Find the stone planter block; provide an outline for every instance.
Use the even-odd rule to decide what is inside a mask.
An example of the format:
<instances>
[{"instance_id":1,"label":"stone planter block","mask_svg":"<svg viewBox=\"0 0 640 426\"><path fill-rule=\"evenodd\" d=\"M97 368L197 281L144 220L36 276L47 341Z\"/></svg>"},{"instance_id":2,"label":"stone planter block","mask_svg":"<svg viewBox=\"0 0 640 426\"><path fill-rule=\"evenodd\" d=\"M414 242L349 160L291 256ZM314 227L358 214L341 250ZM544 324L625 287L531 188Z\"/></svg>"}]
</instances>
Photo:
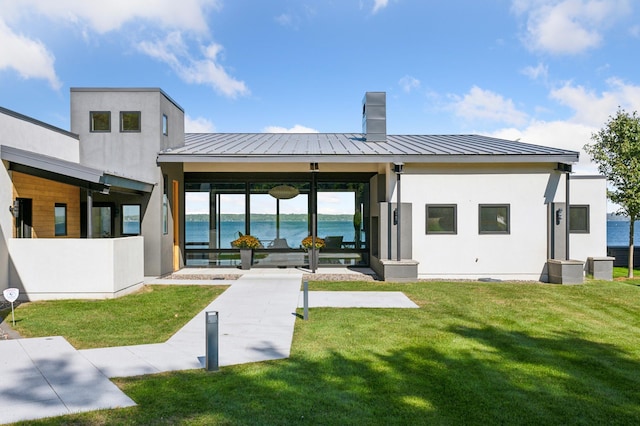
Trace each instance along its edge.
<instances>
[{"instance_id":1,"label":"stone planter block","mask_svg":"<svg viewBox=\"0 0 640 426\"><path fill-rule=\"evenodd\" d=\"M549 259L547 262L549 282L559 284L582 284L584 281L584 262L576 260L565 260Z\"/></svg>"},{"instance_id":2,"label":"stone planter block","mask_svg":"<svg viewBox=\"0 0 640 426\"><path fill-rule=\"evenodd\" d=\"M587 260L587 274L591 275L594 279L611 281L613 278L613 265L615 258L613 257L589 257Z\"/></svg>"}]
</instances>

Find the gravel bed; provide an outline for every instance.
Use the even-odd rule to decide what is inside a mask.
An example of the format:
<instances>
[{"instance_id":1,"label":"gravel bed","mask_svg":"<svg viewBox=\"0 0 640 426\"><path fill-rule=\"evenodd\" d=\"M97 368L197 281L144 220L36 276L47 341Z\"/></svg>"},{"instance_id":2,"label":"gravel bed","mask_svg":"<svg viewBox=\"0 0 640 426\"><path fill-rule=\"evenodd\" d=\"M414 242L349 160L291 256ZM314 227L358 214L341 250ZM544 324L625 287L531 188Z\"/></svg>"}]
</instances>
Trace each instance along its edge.
<instances>
[{"instance_id":1,"label":"gravel bed","mask_svg":"<svg viewBox=\"0 0 640 426\"><path fill-rule=\"evenodd\" d=\"M172 274L168 276L162 277L162 279L181 280L236 280L241 276L238 274L178 274Z\"/></svg>"},{"instance_id":2,"label":"gravel bed","mask_svg":"<svg viewBox=\"0 0 640 426\"><path fill-rule=\"evenodd\" d=\"M378 280L376 276L361 274L317 274L303 274L303 280L312 281L376 281Z\"/></svg>"}]
</instances>

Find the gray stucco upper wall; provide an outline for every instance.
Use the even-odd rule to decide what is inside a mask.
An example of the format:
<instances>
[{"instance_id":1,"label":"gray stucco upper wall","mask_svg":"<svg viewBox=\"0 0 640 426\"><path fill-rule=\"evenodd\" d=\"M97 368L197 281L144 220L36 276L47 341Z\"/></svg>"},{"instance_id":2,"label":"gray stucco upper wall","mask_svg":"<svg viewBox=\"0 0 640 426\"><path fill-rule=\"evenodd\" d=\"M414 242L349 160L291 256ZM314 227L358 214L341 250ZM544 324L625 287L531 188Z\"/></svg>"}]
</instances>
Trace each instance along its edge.
<instances>
[{"instance_id":1,"label":"gray stucco upper wall","mask_svg":"<svg viewBox=\"0 0 640 426\"><path fill-rule=\"evenodd\" d=\"M77 88L70 88L70 92L90 92L94 93L101 92L154 92L159 93L163 96L177 108L184 113L184 109L174 100L165 92L160 88L109 88L105 87L101 88Z\"/></svg>"},{"instance_id":2,"label":"gray stucco upper wall","mask_svg":"<svg viewBox=\"0 0 640 426\"><path fill-rule=\"evenodd\" d=\"M184 143L184 111L159 89L100 89L84 88L71 90L71 130L80 135L80 159L83 164L146 182L158 183L160 179L156 158L158 152L166 149L181 147ZM92 111L104 111L110 113L110 131L91 131L90 115ZM140 111L140 131L121 131L120 113L132 111ZM163 132L163 116L167 117L167 136Z\"/></svg>"}]
</instances>

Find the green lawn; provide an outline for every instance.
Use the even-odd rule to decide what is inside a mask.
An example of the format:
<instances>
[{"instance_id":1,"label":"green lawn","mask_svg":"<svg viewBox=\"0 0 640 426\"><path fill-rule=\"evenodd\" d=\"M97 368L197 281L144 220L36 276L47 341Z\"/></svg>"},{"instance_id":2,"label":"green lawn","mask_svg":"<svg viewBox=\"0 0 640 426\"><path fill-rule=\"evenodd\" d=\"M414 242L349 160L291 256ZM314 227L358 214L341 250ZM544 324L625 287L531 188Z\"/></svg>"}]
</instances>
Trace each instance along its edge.
<instances>
[{"instance_id":1,"label":"green lawn","mask_svg":"<svg viewBox=\"0 0 640 426\"><path fill-rule=\"evenodd\" d=\"M479 424L640 424L640 287L629 283L588 281L585 285L570 286L519 283L427 282L406 284L310 282L310 290L403 290L421 309L310 309L310 321L297 320L291 359L221 368L216 374L198 370L115 380L118 385L140 405L136 407L67 416L34 424L39 424L106 424L322 424Z\"/></svg>"},{"instance_id":2,"label":"green lawn","mask_svg":"<svg viewBox=\"0 0 640 426\"><path fill-rule=\"evenodd\" d=\"M164 342L228 287L222 286L180 286L145 286L140 292L119 298L100 300L69 300L34 302L21 304L15 311L16 323L14 329L24 337L37 337L62 335L77 349ZM11 317L10 310L4 312L3 316Z\"/></svg>"}]
</instances>

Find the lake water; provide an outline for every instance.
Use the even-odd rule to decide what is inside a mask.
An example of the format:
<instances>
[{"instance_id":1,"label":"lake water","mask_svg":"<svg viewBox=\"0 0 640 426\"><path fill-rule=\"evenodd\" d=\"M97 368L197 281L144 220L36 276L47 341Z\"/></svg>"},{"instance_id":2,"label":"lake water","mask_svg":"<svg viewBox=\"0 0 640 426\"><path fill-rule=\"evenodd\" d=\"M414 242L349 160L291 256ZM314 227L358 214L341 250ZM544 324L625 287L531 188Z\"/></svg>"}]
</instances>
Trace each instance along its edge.
<instances>
[{"instance_id":1,"label":"lake water","mask_svg":"<svg viewBox=\"0 0 640 426\"><path fill-rule=\"evenodd\" d=\"M351 221L340 222L333 221L318 223L318 236L322 237L329 236L343 236L343 241L354 241L354 228ZM301 240L308 235L307 224L303 222L281 222L280 231L280 238L286 238L290 247L299 247ZM628 246L629 221L607 221L607 246ZM191 243L208 241L209 222L185 222L186 242ZM221 248L231 248L230 244L237 236L238 231L244 232L244 222L224 222L221 228ZM267 222L252 222L252 234L263 240L273 240L276 236L275 223L271 221ZM634 241L640 246L640 221L636 221L634 232Z\"/></svg>"},{"instance_id":2,"label":"lake water","mask_svg":"<svg viewBox=\"0 0 640 426\"><path fill-rule=\"evenodd\" d=\"M344 241L354 241L355 237L354 225L351 221L329 221L318 223L318 237L333 236L342 236ZM306 222L283 222L280 223L280 238L285 238L289 247L298 248L304 238L308 236L308 227ZM185 222L185 238L187 243L204 242L208 242L209 228L209 222ZM229 221L222 223L220 233L221 238L220 248L231 248L230 242L237 238L239 232L244 232L244 222L240 221ZM255 221L251 223L251 234L263 241L273 240L277 237L275 223L272 221L261 222Z\"/></svg>"},{"instance_id":3,"label":"lake water","mask_svg":"<svg viewBox=\"0 0 640 426\"><path fill-rule=\"evenodd\" d=\"M607 246L628 246L629 240L629 235L630 221L607 221ZM640 246L640 221L636 221L634 225L634 243Z\"/></svg>"}]
</instances>

